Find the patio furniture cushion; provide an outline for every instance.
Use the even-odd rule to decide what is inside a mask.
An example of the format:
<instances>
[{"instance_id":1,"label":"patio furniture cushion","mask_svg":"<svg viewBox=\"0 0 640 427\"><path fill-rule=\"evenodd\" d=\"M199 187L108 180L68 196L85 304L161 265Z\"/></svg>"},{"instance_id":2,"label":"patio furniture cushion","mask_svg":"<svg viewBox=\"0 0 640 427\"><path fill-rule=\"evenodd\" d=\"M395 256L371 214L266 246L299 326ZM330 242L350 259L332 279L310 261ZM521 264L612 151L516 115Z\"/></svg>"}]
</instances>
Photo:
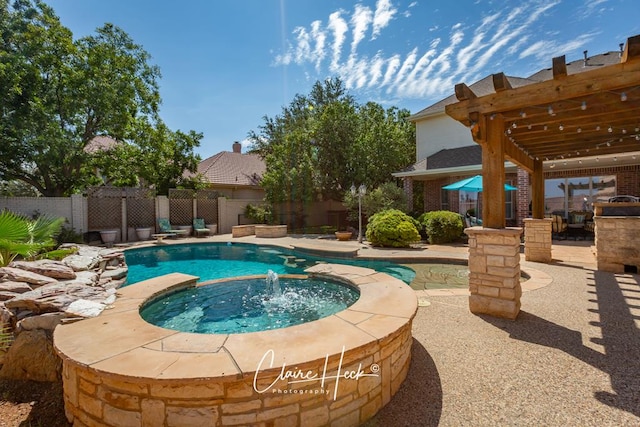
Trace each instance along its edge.
<instances>
[{"instance_id":1,"label":"patio furniture cushion","mask_svg":"<svg viewBox=\"0 0 640 427\"><path fill-rule=\"evenodd\" d=\"M205 222L203 218L194 218L193 221L193 229L196 236L198 236L201 234L209 234L210 230L205 226Z\"/></svg>"},{"instance_id":2,"label":"patio furniture cushion","mask_svg":"<svg viewBox=\"0 0 640 427\"><path fill-rule=\"evenodd\" d=\"M159 217L158 222L159 229L161 233L178 234L186 234L185 230L181 230L175 229L171 226L169 219L165 218L160 218Z\"/></svg>"}]
</instances>

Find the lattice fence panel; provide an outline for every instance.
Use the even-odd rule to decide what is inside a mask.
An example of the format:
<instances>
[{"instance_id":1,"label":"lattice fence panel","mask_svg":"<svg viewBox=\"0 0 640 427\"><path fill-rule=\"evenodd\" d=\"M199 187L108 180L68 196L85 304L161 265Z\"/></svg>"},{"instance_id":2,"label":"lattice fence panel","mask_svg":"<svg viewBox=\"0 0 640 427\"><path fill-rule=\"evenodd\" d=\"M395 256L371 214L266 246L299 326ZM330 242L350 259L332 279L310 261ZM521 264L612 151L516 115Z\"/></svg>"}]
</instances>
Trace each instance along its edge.
<instances>
[{"instance_id":1,"label":"lattice fence panel","mask_svg":"<svg viewBox=\"0 0 640 427\"><path fill-rule=\"evenodd\" d=\"M194 190L186 189L169 189L170 221L172 225L191 225L193 218L193 208Z\"/></svg>"},{"instance_id":2,"label":"lattice fence panel","mask_svg":"<svg viewBox=\"0 0 640 427\"><path fill-rule=\"evenodd\" d=\"M203 218L206 224L218 224L218 200L219 194L217 191L209 190L200 190L197 194L197 213L198 217Z\"/></svg>"},{"instance_id":3,"label":"lattice fence panel","mask_svg":"<svg viewBox=\"0 0 640 427\"><path fill-rule=\"evenodd\" d=\"M154 227L156 219L155 210L155 191L150 189L140 188L126 188L127 214L127 223L129 227Z\"/></svg>"},{"instance_id":4,"label":"lattice fence panel","mask_svg":"<svg viewBox=\"0 0 640 427\"><path fill-rule=\"evenodd\" d=\"M117 229L121 228L122 220L122 204L121 204L123 192L121 188L106 186L101 186L97 187L91 187L87 189L88 217L88 224L89 230Z\"/></svg>"}]
</instances>

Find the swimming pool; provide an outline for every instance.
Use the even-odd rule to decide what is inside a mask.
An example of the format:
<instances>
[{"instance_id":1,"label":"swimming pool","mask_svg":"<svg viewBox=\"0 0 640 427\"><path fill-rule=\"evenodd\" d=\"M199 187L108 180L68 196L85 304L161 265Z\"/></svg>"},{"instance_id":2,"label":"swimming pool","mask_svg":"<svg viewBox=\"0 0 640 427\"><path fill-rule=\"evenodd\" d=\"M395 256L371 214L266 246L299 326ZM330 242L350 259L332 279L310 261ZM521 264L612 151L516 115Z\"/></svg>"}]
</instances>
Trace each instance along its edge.
<instances>
[{"instance_id":1,"label":"swimming pool","mask_svg":"<svg viewBox=\"0 0 640 427\"><path fill-rule=\"evenodd\" d=\"M151 278L175 272L198 276L201 282L231 277L254 275L265 275L270 269L279 275L292 274L302 274L306 268L324 262L365 267L389 274L409 284L415 276L415 271L408 267L382 260L371 260L344 258L320 257L280 247L239 243L195 243L158 246L132 249L125 251L126 262L129 268L126 286Z\"/></svg>"}]
</instances>

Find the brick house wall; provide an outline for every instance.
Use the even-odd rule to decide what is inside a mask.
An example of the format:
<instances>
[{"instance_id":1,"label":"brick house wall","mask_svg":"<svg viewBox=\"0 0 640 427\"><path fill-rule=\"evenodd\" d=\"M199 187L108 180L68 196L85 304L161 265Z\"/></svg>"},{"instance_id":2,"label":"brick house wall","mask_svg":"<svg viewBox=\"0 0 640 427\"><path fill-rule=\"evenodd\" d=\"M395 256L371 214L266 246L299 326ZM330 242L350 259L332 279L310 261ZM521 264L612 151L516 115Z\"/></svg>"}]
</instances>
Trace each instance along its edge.
<instances>
[{"instance_id":1,"label":"brick house wall","mask_svg":"<svg viewBox=\"0 0 640 427\"><path fill-rule=\"evenodd\" d=\"M616 175L616 193L620 195L631 195L640 196L640 165L624 165L624 166L593 168L573 170L546 171L543 178L550 179L590 176ZM518 189L514 206L514 220L507 220L507 226L523 226L523 219L529 217L529 204L531 199L528 173L519 169L517 173L507 173L505 177L507 181L511 181ZM464 176L455 176L439 178L424 182L424 211L441 210L442 187L446 185L468 177L469 175ZM458 191L448 191L449 210L456 212L459 210ZM479 204L482 205L482 197L479 197Z\"/></svg>"}]
</instances>

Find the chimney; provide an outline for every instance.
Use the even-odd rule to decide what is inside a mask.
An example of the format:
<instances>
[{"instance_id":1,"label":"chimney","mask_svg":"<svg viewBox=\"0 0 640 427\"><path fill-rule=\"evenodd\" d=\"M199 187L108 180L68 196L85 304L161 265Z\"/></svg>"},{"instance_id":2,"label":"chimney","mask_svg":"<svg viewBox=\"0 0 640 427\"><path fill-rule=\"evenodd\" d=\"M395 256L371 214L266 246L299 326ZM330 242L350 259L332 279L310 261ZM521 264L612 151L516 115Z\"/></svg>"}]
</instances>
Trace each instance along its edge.
<instances>
[{"instance_id":1,"label":"chimney","mask_svg":"<svg viewBox=\"0 0 640 427\"><path fill-rule=\"evenodd\" d=\"M619 57L622 57L624 50L624 43L620 43L619 46Z\"/></svg>"},{"instance_id":2,"label":"chimney","mask_svg":"<svg viewBox=\"0 0 640 427\"><path fill-rule=\"evenodd\" d=\"M588 64L588 55L587 57L588 51L586 50L583 51L584 57L584 66L585 68Z\"/></svg>"},{"instance_id":3,"label":"chimney","mask_svg":"<svg viewBox=\"0 0 640 427\"><path fill-rule=\"evenodd\" d=\"M241 153L242 149L242 145L237 141L235 141L232 146L233 152L236 153Z\"/></svg>"}]
</instances>

